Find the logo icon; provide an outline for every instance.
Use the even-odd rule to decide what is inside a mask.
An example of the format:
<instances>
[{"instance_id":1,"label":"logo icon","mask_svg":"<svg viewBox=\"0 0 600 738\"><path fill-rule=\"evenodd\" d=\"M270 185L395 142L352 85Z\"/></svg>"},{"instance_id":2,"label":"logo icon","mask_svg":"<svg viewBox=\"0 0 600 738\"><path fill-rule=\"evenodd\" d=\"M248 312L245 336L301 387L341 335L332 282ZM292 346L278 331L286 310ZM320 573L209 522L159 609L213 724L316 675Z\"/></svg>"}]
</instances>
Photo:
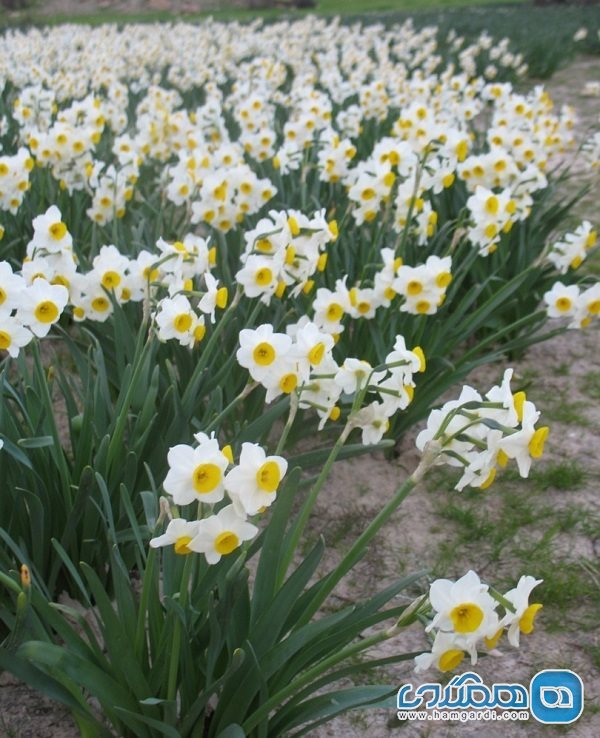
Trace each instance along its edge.
<instances>
[{"instance_id":1,"label":"logo icon","mask_svg":"<svg viewBox=\"0 0 600 738\"><path fill-rule=\"evenodd\" d=\"M583 712L584 698L584 687L581 679L573 670L542 670L533 677L530 684L530 708L532 716L539 722L547 724L566 724L571 723L578 719Z\"/></svg>"}]
</instances>

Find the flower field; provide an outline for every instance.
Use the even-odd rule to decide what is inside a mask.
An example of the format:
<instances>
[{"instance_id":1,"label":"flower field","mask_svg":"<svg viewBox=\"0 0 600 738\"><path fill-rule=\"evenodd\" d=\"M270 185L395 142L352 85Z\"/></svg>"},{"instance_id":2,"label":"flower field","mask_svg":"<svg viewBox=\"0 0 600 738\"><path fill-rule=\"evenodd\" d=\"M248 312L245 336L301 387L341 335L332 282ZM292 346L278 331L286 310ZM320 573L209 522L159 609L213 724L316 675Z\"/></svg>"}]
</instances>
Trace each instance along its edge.
<instances>
[{"instance_id":1,"label":"flower field","mask_svg":"<svg viewBox=\"0 0 600 738\"><path fill-rule=\"evenodd\" d=\"M439 484L471 542L483 511L497 507L508 479L531 496L547 444L552 445L557 402L522 367L531 355L542 364L582 334L592 356L600 311L595 213L587 207L600 164L600 132L579 126L576 110L529 81L524 53L490 29L472 40L425 25L342 23L310 16L298 21L148 25L56 26L49 30L6 31L0 38L0 474L4 483L0 519L0 668L67 709L82 736L172 736L222 738L317 734L322 725L354 709L393 707L401 673L441 678L493 660L496 677L516 649L526 650L558 593L531 555L531 570L502 548L456 562L449 553L455 531L436 532L439 560L417 552L406 513ZM351 585L369 560L385 551L391 525L402 565L371 574L368 588ZM331 495L352 509L375 487L379 467L394 482L356 526Z\"/></svg>"}]
</instances>

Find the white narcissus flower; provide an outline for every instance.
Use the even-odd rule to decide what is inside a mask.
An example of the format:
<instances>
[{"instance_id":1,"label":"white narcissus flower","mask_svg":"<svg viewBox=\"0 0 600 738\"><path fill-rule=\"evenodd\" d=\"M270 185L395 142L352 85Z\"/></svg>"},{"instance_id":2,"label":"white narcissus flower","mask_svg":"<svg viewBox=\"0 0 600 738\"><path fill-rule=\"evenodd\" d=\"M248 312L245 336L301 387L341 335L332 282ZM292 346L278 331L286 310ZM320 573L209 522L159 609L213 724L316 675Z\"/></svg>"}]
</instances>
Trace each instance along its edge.
<instances>
[{"instance_id":1,"label":"white narcissus flower","mask_svg":"<svg viewBox=\"0 0 600 738\"><path fill-rule=\"evenodd\" d=\"M218 287L218 281L207 271L204 276L206 292L200 300L198 304L198 309L204 313L210 315L211 323L215 323L215 314L216 308L224 309L227 305L228 291L226 287Z\"/></svg>"},{"instance_id":2,"label":"white narcissus flower","mask_svg":"<svg viewBox=\"0 0 600 738\"><path fill-rule=\"evenodd\" d=\"M515 406L515 397L511 391L510 384L513 374L513 368L507 368L504 373L501 385L492 387L486 395L487 400L494 403L499 403L503 405L503 409L497 408L484 408L481 413L484 417L492 419L508 427L515 427L519 421L517 408Z\"/></svg>"},{"instance_id":3,"label":"white narcissus flower","mask_svg":"<svg viewBox=\"0 0 600 738\"><path fill-rule=\"evenodd\" d=\"M228 505L220 510L217 514L205 519L198 521L196 536L187 544L191 550L205 555L208 564L217 564L221 557L231 553L239 547L242 542L250 540L255 537L259 528L246 521L244 517L240 516L233 505Z\"/></svg>"},{"instance_id":4,"label":"white narcissus flower","mask_svg":"<svg viewBox=\"0 0 600 738\"><path fill-rule=\"evenodd\" d=\"M526 400L523 404L522 412L521 429L510 435L504 437L498 444L500 450L510 459L516 459L520 475L524 478L528 476L531 465L532 458L540 458L543 454L545 442L549 433L549 428L545 426L536 429L535 426L540 414L536 409L534 404Z\"/></svg>"},{"instance_id":5,"label":"white narcissus flower","mask_svg":"<svg viewBox=\"0 0 600 738\"><path fill-rule=\"evenodd\" d=\"M550 290L544 294L544 300L547 305L547 312L549 317L571 317L575 312L577 307L580 291L576 284L567 286L560 282L556 282Z\"/></svg>"},{"instance_id":6,"label":"white narcissus flower","mask_svg":"<svg viewBox=\"0 0 600 738\"><path fill-rule=\"evenodd\" d=\"M462 662L467 651L471 654L472 664L475 664L477 660L477 655L475 650L469 650L464 638L454 633L439 631L436 635L431 652L423 653L415 657L415 673L426 671L435 666L440 672L448 672L457 668Z\"/></svg>"},{"instance_id":7,"label":"white narcissus flower","mask_svg":"<svg viewBox=\"0 0 600 738\"><path fill-rule=\"evenodd\" d=\"M363 388L368 381L376 383L377 381L385 376L385 372L372 374L372 366L366 361L353 358L347 358L337 372L334 379L335 383L347 394L352 394Z\"/></svg>"},{"instance_id":8,"label":"white narcissus flower","mask_svg":"<svg viewBox=\"0 0 600 738\"><path fill-rule=\"evenodd\" d=\"M192 346L196 339L195 334L198 323L198 318L194 312L187 297L183 295L178 295L172 299L166 298L161 301L155 319L158 329L158 338L162 341L177 339L182 346Z\"/></svg>"},{"instance_id":9,"label":"white narcissus flower","mask_svg":"<svg viewBox=\"0 0 600 738\"><path fill-rule=\"evenodd\" d=\"M482 582L477 574L472 570L455 582L445 579L438 579L431 584L429 596L431 604L436 613L434 619L426 629L427 632L436 627L442 630L450 631L472 639L484 637L490 637L496 633L499 626L498 617L495 611L497 603L488 592L488 586Z\"/></svg>"},{"instance_id":10,"label":"white narcissus flower","mask_svg":"<svg viewBox=\"0 0 600 738\"><path fill-rule=\"evenodd\" d=\"M254 515L274 502L280 483L286 472L288 465L286 460L279 456L266 456L265 451L257 444L245 442L242 446L239 465L234 467L227 475L225 479L225 487L237 511L241 514Z\"/></svg>"},{"instance_id":11,"label":"white narcissus flower","mask_svg":"<svg viewBox=\"0 0 600 738\"><path fill-rule=\"evenodd\" d=\"M0 313L9 313L20 304L22 294L25 290L26 284L22 276L13 273L11 265L6 261L0 261Z\"/></svg>"},{"instance_id":12,"label":"white narcissus flower","mask_svg":"<svg viewBox=\"0 0 600 738\"><path fill-rule=\"evenodd\" d=\"M18 319L8 314L3 314L0 310L0 351L7 351L12 358L18 356L20 349L25 346L33 339L33 335L30 330L24 328Z\"/></svg>"},{"instance_id":13,"label":"white narcissus flower","mask_svg":"<svg viewBox=\"0 0 600 738\"><path fill-rule=\"evenodd\" d=\"M52 285L42 278L36 280L22 294L21 303L18 309L17 316L22 323L28 327L38 337L45 337L50 330L52 325L58 321L67 303L69 295L67 288L61 285Z\"/></svg>"},{"instance_id":14,"label":"white narcissus flower","mask_svg":"<svg viewBox=\"0 0 600 738\"><path fill-rule=\"evenodd\" d=\"M240 347L236 353L238 363L243 367L248 369L251 376L255 381L261 382L274 372L276 363L288 354L292 346L292 339L287 335L274 332L272 324L264 324L255 329L243 329L239 335Z\"/></svg>"},{"instance_id":15,"label":"white narcissus flower","mask_svg":"<svg viewBox=\"0 0 600 738\"><path fill-rule=\"evenodd\" d=\"M353 416L351 421L354 426L359 427L362 431L362 443L365 445L373 445L379 443L389 427L389 419L388 406L383 403L377 402L373 402L362 408Z\"/></svg>"},{"instance_id":16,"label":"white narcissus flower","mask_svg":"<svg viewBox=\"0 0 600 738\"><path fill-rule=\"evenodd\" d=\"M277 253L276 258L258 254L251 254L247 259L245 264L236 274L236 281L243 286L245 295L251 298L260 296L265 304L269 303L271 296L275 293L278 286L281 267L283 263L283 259Z\"/></svg>"},{"instance_id":17,"label":"white narcissus flower","mask_svg":"<svg viewBox=\"0 0 600 738\"><path fill-rule=\"evenodd\" d=\"M537 613L544 605L537 603L529 604L529 598L533 589L544 580L537 580L532 576L522 576L517 584L517 587L508 592L503 596L515 607L515 613L508 611L500 624L508 628L508 639L511 645L519 647L519 633L529 634L533 631L534 625L534 619Z\"/></svg>"},{"instance_id":18,"label":"white narcissus flower","mask_svg":"<svg viewBox=\"0 0 600 738\"><path fill-rule=\"evenodd\" d=\"M172 496L175 503L185 505L197 501L208 503L215 503L223 499L224 493L223 475L229 463L228 459L220 449L216 438L208 438L196 448L181 443L169 449L168 456L169 470L163 484L165 491Z\"/></svg>"},{"instance_id":19,"label":"white narcissus flower","mask_svg":"<svg viewBox=\"0 0 600 738\"><path fill-rule=\"evenodd\" d=\"M192 553L192 549L188 546L198 532L199 521L189 521L179 518L177 518L170 521L164 534L150 540L149 545L154 548L173 545L176 554L183 555Z\"/></svg>"},{"instance_id":20,"label":"white narcissus flower","mask_svg":"<svg viewBox=\"0 0 600 738\"><path fill-rule=\"evenodd\" d=\"M295 344L293 352L298 360L312 367L319 367L323 361L330 353L334 345L334 338L329 334L322 332L316 324L311 322L307 322L298 328L295 335Z\"/></svg>"},{"instance_id":21,"label":"white narcissus flower","mask_svg":"<svg viewBox=\"0 0 600 738\"><path fill-rule=\"evenodd\" d=\"M33 221L34 235L30 246L35 249L43 249L51 253L56 253L72 248L72 238L65 223L63 222L61 213L57 206L53 205L43 214L36 217Z\"/></svg>"}]
</instances>

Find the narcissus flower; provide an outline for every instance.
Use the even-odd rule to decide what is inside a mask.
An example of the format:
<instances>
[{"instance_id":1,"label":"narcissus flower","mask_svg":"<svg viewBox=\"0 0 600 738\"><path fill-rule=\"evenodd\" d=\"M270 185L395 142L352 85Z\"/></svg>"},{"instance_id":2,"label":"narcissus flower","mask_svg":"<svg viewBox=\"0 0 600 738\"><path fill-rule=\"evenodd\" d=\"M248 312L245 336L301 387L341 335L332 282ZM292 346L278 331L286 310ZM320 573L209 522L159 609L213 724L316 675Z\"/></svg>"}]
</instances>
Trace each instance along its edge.
<instances>
[{"instance_id":1,"label":"narcissus flower","mask_svg":"<svg viewBox=\"0 0 600 738\"><path fill-rule=\"evenodd\" d=\"M33 335L30 330L24 328L17 318L8 314L3 314L0 310L0 351L7 351L10 356L14 357L18 356L20 349L28 344L33 339Z\"/></svg>"},{"instance_id":2,"label":"narcissus flower","mask_svg":"<svg viewBox=\"0 0 600 738\"><path fill-rule=\"evenodd\" d=\"M192 553L192 549L188 546L198 532L199 521L189 521L179 518L170 521L164 534L150 540L149 545L155 548L173 545L175 553L180 555L184 555Z\"/></svg>"},{"instance_id":3,"label":"narcissus flower","mask_svg":"<svg viewBox=\"0 0 600 738\"><path fill-rule=\"evenodd\" d=\"M242 543L255 537L258 532L258 528L245 520L235 509L234 505L228 505L220 510L217 514L197 522L196 536L186 544L191 550L205 555L208 564L217 564L223 556L229 555L238 548Z\"/></svg>"},{"instance_id":4,"label":"narcissus flower","mask_svg":"<svg viewBox=\"0 0 600 738\"><path fill-rule=\"evenodd\" d=\"M267 456L262 448L257 444L245 442L242 446L239 465L234 467L227 475L225 479L225 487L237 511L241 514L254 515L264 508L269 506L274 502L280 484L287 470L287 461L281 456Z\"/></svg>"},{"instance_id":5,"label":"narcissus flower","mask_svg":"<svg viewBox=\"0 0 600 738\"><path fill-rule=\"evenodd\" d=\"M502 625L508 627L508 639L512 646L518 647L520 633L529 634L533 631L534 623L534 619L537 613L544 605L537 603L529 604L529 598L533 589L540 584L544 580L538 580L531 576L522 576L518 582L517 587L508 592L503 596L515 607L515 612L508 611L502 621Z\"/></svg>"},{"instance_id":6,"label":"narcissus flower","mask_svg":"<svg viewBox=\"0 0 600 738\"><path fill-rule=\"evenodd\" d=\"M431 652L423 653L415 657L415 672L419 673L427 670L435 666L439 671L444 672L454 671L460 665L467 654L467 645L464 638L454 633L439 631L436 635Z\"/></svg>"},{"instance_id":7,"label":"narcissus flower","mask_svg":"<svg viewBox=\"0 0 600 738\"><path fill-rule=\"evenodd\" d=\"M175 503L185 505L198 501L206 503L216 503L224 498L224 473L229 463L228 459L219 448L218 440L206 437L197 448L182 444L177 445L169 449L168 455L169 471L163 485L166 492L172 496Z\"/></svg>"},{"instance_id":8,"label":"narcissus flower","mask_svg":"<svg viewBox=\"0 0 600 738\"><path fill-rule=\"evenodd\" d=\"M33 223L34 233L31 246L35 249L42 249L50 253L58 253L64 250L72 248L72 238L68 230L66 225L62 220L62 216L60 210L53 204L45 213L34 218Z\"/></svg>"},{"instance_id":9,"label":"narcissus flower","mask_svg":"<svg viewBox=\"0 0 600 738\"><path fill-rule=\"evenodd\" d=\"M27 325L36 336L43 337L47 335L52 325L58 321L67 303L69 295L68 291L63 285L52 285L43 279L37 279L22 294L21 301L17 315L22 324Z\"/></svg>"},{"instance_id":10,"label":"narcissus flower","mask_svg":"<svg viewBox=\"0 0 600 738\"><path fill-rule=\"evenodd\" d=\"M261 382L274 370L276 363L290 351L292 344L292 339L287 335L274 332L272 324L264 324L255 329L243 329L239 335L240 347L236 354L238 363L249 370L250 374L255 381Z\"/></svg>"},{"instance_id":11,"label":"narcissus flower","mask_svg":"<svg viewBox=\"0 0 600 738\"><path fill-rule=\"evenodd\" d=\"M478 575L474 571L470 571L461 578L455 582L445 579L440 579L433 582L430 588L430 598L431 604L436 613L432 622L426 629L428 631L436 627L445 631L451 631L464 636L468 635L474 637L481 635L490 636L498 630L498 618L495 612L496 602L488 592L488 585L482 583Z\"/></svg>"}]
</instances>

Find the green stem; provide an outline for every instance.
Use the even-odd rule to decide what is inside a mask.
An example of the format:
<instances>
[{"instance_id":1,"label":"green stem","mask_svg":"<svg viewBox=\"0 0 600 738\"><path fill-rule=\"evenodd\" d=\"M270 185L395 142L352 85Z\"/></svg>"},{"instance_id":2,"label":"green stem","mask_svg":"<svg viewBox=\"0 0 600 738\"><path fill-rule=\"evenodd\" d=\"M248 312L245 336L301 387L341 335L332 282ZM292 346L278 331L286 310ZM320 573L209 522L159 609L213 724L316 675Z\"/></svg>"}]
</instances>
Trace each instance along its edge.
<instances>
[{"instance_id":1,"label":"green stem","mask_svg":"<svg viewBox=\"0 0 600 738\"><path fill-rule=\"evenodd\" d=\"M297 393L293 392L290 397L290 409L287 420L275 451L275 455L280 455L284 448L289 434L297 414L299 403L299 397Z\"/></svg>"},{"instance_id":2,"label":"green stem","mask_svg":"<svg viewBox=\"0 0 600 738\"><path fill-rule=\"evenodd\" d=\"M425 455L414 473L406 479L393 496L354 543L346 555L334 570L324 578L322 585L318 590L313 600L295 627L300 627L309 621L342 578L346 575L359 560L370 542L420 480L428 467L429 460Z\"/></svg>"},{"instance_id":3,"label":"green stem","mask_svg":"<svg viewBox=\"0 0 600 738\"><path fill-rule=\"evenodd\" d=\"M340 452L352 429L351 425L347 423L332 449L318 477L301 509L300 513L291 535L289 544L280 567L277 585L278 589L282 584L294 554L313 508L320 492L328 476L332 466Z\"/></svg>"},{"instance_id":4,"label":"green stem","mask_svg":"<svg viewBox=\"0 0 600 738\"><path fill-rule=\"evenodd\" d=\"M242 391L208 424L204 430L204 432L208 434L213 429L220 425L221 421L241 402L260 384L257 381L246 385Z\"/></svg>"},{"instance_id":5,"label":"green stem","mask_svg":"<svg viewBox=\"0 0 600 738\"><path fill-rule=\"evenodd\" d=\"M196 366L185 391L182 400L183 406L188 406L192 399L191 394L196 384L198 378L204 370L210 358L212 349L225 326L233 316L243 293L240 287L223 315L214 328Z\"/></svg>"}]
</instances>

